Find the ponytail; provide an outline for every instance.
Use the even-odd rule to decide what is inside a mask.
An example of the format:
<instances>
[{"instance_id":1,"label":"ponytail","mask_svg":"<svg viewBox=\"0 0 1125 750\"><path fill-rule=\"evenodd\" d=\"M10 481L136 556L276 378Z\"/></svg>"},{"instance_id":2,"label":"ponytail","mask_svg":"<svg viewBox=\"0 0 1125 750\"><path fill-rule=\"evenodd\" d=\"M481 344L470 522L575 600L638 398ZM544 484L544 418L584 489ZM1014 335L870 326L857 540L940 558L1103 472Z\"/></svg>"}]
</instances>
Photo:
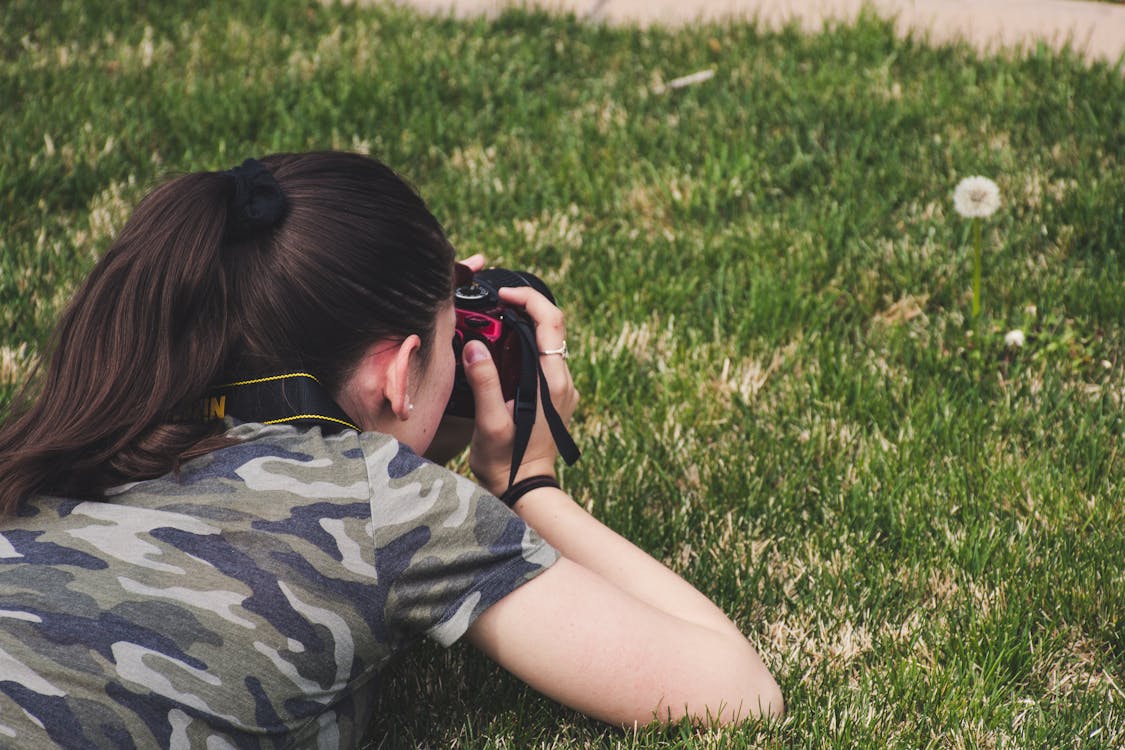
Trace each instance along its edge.
<instances>
[{"instance_id":1,"label":"ponytail","mask_svg":"<svg viewBox=\"0 0 1125 750\"><path fill-rule=\"evenodd\" d=\"M87 278L62 317L52 339L38 396L31 399L32 384L25 385L10 416L0 427L0 514L14 513L26 497L46 493L99 500L114 485L167 474L183 460L229 443L219 425L178 418L216 385L233 376L292 367L316 373L330 391L340 385L366 346L383 338L417 333L429 344L438 307L449 300L453 253L440 227L418 196L388 167L360 155L328 152L298 155L277 155L224 172L184 175L157 188L139 204L113 245Z\"/></svg>"},{"instance_id":2,"label":"ponytail","mask_svg":"<svg viewBox=\"0 0 1125 750\"><path fill-rule=\"evenodd\" d=\"M226 282L221 254L230 185L220 174L194 174L161 186L139 204L118 238L81 287L55 330L39 399L0 428L0 512L13 513L21 499L43 491L87 497L132 478L157 476L172 469L179 455L216 430L212 425L173 422L171 416L185 401L202 393L223 371L230 349Z\"/></svg>"}]
</instances>

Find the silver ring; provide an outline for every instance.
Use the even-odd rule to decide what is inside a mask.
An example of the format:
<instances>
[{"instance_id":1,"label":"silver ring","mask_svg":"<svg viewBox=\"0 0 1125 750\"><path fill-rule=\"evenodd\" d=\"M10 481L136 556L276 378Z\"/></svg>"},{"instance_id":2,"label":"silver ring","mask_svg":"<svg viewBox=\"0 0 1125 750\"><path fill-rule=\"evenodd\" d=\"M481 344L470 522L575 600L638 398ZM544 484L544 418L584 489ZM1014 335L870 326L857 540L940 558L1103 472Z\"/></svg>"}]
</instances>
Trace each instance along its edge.
<instances>
[{"instance_id":1,"label":"silver ring","mask_svg":"<svg viewBox=\"0 0 1125 750\"><path fill-rule=\"evenodd\" d=\"M560 355L564 360L568 359L568 349L565 339L558 349L544 349L539 352L541 356L552 355Z\"/></svg>"}]
</instances>

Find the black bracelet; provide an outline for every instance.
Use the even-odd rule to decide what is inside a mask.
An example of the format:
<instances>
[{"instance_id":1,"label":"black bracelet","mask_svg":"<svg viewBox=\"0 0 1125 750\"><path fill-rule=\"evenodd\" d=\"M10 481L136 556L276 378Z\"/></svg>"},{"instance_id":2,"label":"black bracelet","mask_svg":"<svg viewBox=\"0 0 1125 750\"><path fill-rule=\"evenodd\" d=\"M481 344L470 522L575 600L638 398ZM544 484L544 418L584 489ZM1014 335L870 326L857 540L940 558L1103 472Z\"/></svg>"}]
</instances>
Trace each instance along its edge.
<instances>
[{"instance_id":1,"label":"black bracelet","mask_svg":"<svg viewBox=\"0 0 1125 750\"><path fill-rule=\"evenodd\" d=\"M556 478L548 475L540 475L523 479L511 486L498 498L510 508L514 507L516 502L529 492L544 487L550 487L559 489L560 485Z\"/></svg>"}]
</instances>

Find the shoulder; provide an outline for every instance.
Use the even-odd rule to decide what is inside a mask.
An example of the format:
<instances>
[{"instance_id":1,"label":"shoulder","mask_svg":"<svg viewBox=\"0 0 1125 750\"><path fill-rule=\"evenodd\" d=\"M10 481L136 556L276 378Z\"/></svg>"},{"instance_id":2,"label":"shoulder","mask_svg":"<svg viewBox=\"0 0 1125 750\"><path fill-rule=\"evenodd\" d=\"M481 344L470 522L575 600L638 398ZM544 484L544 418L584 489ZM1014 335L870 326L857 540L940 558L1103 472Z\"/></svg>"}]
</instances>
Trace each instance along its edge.
<instances>
[{"instance_id":1,"label":"shoulder","mask_svg":"<svg viewBox=\"0 0 1125 750\"><path fill-rule=\"evenodd\" d=\"M134 488L158 492L171 483L182 489L191 488L197 493L227 493L234 491L252 493L282 493L310 498L338 498L368 499L371 493L369 470L374 455L376 466L390 461L398 452L398 444L393 438L375 433L359 434L351 430L325 435L319 428L299 429L291 426L248 423L235 426L225 434L238 442L186 463L176 475L138 485Z\"/></svg>"},{"instance_id":2,"label":"shoulder","mask_svg":"<svg viewBox=\"0 0 1125 750\"><path fill-rule=\"evenodd\" d=\"M269 426L258 424L240 424L226 434L241 441L184 466L179 484L228 483L250 492L282 492L310 497L344 497L374 501L385 510L397 500L416 505L419 498L436 493L459 498L485 492L470 480L415 454L410 448L388 435L374 432L359 433L350 430L324 435L319 428L299 429L288 426Z\"/></svg>"}]
</instances>

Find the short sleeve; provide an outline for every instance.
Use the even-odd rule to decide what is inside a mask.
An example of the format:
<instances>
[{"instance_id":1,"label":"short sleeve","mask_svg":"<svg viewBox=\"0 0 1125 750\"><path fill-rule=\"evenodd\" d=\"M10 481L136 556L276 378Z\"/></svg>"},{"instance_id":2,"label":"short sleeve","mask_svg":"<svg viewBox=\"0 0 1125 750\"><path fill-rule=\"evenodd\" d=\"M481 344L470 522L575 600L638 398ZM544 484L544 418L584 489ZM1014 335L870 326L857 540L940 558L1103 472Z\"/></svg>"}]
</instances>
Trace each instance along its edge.
<instances>
[{"instance_id":1,"label":"short sleeve","mask_svg":"<svg viewBox=\"0 0 1125 750\"><path fill-rule=\"evenodd\" d=\"M558 553L500 501L469 480L417 456L411 449L386 436L367 432L359 437L370 479L377 585L384 601L383 624L395 640L407 641L425 634L446 647L457 641L484 610L545 570L558 559Z\"/></svg>"}]
</instances>

